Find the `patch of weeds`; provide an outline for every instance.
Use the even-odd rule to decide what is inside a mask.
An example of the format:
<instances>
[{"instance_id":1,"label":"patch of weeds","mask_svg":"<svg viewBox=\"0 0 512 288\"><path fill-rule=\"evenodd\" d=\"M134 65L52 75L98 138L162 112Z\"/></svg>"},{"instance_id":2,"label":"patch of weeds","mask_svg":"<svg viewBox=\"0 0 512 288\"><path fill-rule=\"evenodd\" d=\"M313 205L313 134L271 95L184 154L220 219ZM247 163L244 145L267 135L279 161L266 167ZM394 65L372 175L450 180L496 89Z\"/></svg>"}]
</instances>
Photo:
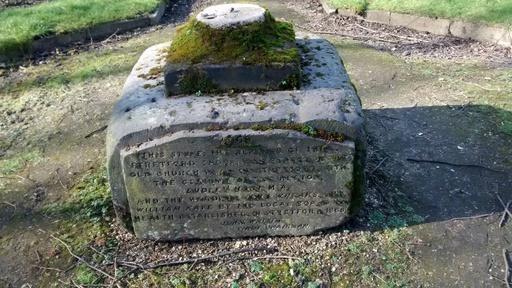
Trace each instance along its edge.
<instances>
[{"instance_id":1,"label":"patch of weeds","mask_svg":"<svg viewBox=\"0 0 512 288\"><path fill-rule=\"evenodd\" d=\"M368 9L369 2L366 0L329 0L329 2L337 8L348 9L352 10L358 14L361 15L365 14L367 9Z\"/></svg>"},{"instance_id":2,"label":"patch of weeds","mask_svg":"<svg viewBox=\"0 0 512 288\"><path fill-rule=\"evenodd\" d=\"M20 171L25 168L27 164L35 164L39 162L42 158L41 152L38 150L35 150L24 153L18 154L6 159L0 160L0 175L11 175L16 173Z\"/></svg>"},{"instance_id":3,"label":"patch of weeds","mask_svg":"<svg viewBox=\"0 0 512 288\"><path fill-rule=\"evenodd\" d=\"M258 279L256 282L253 278L248 284L247 287L319 287L320 284L316 282L320 272L318 266L314 263L306 259L301 259L297 260L290 260L286 262L274 263L255 261L250 261L248 264L250 273Z\"/></svg>"},{"instance_id":4,"label":"patch of weeds","mask_svg":"<svg viewBox=\"0 0 512 288\"><path fill-rule=\"evenodd\" d=\"M99 171L85 176L80 183L75 186L72 191L69 199L63 203L58 203L52 204L46 207L45 211L52 215L66 215L71 216L71 218L78 221L83 220L90 221L96 223L100 222L111 217L113 213L113 209L111 195L106 174L106 169L104 167Z\"/></svg>"},{"instance_id":5,"label":"patch of weeds","mask_svg":"<svg viewBox=\"0 0 512 288\"><path fill-rule=\"evenodd\" d=\"M276 264L270 264L265 266L263 271L262 284L272 287L293 287L295 283L294 278L290 272L290 266L286 263L280 263Z\"/></svg>"},{"instance_id":6,"label":"patch of weeds","mask_svg":"<svg viewBox=\"0 0 512 288\"><path fill-rule=\"evenodd\" d=\"M259 261L254 260L249 262L249 268L251 273L257 273L263 271L264 265Z\"/></svg>"},{"instance_id":7,"label":"patch of weeds","mask_svg":"<svg viewBox=\"0 0 512 288\"><path fill-rule=\"evenodd\" d=\"M408 256L406 244L411 235L406 229L388 229L381 232L372 233L365 233L360 237L353 240L345 249L345 255L338 256L345 261L343 261L345 276L336 278L334 287L406 287L409 281L407 279L407 273L412 261Z\"/></svg>"},{"instance_id":8,"label":"patch of weeds","mask_svg":"<svg viewBox=\"0 0 512 288\"><path fill-rule=\"evenodd\" d=\"M263 110L269 106L269 104L265 102L260 100L256 105L256 108L259 110Z\"/></svg>"},{"instance_id":9,"label":"patch of weeds","mask_svg":"<svg viewBox=\"0 0 512 288\"><path fill-rule=\"evenodd\" d=\"M78 285L93 285L97 284L101 282L103 278L99 277L93 270L84 264L79 264L74 270L74 282Z\"/></svg>"},{"instance_id":10,"label":"patch of weeds","mask_svg":"<svg viewBox=\"0 0 512 288\"><path fill-rule=\"evenodd\" d=\"M41 87L49 89L57 89L63 86L83 82L90 79L105 77L127 73L131 70L137 59L140 47L130 47L125 49L102 52L95 51L82 53L68 58L56 60L44 65L29 66L24 73L24 78L20 81L6 83L3 89L9 93L26 91L36 87Z\"/></svg>"},{"instance_id":11,"label":"patch of weeds","mask_svg":"<svg viewBox=\"0 0 512 288\"><path fill-rule=\"evenodd\" d=\"M58 230L58 236L64 241L69 244L72 250L77 254L90 259L94 263L105 261L112 261L112 259L104 259L104 255L111 257L114 250L117 245L117 240L111 236L110 222L113 218L113 209L111 199L111 195L106 176L106 169L102 168L101 170L93 172L85 176L71 191L69 198L61 202L53 203L43 208L43 212L49 216L60 220ZM100 275L93 271L89 271L83 267L77 266L74 271L74 275L87 282L93 278L90 274L92 273L99 279ZM99 250L103 251L103 256L93 252L86 247L89 245L97 246ZM54 245L60 246L59 242Z\"/></svg>"},{"instance_id":12,"label":"patch of weeds","mask_svg":"<svg viewBox=\"0 0 512 288\"><path fill-rule=\"evenodd\" d=\"M314 128L308 125L304 125L302 128L302 132L307 135L311 137L315 137L317 134L317 130Z\"/></svg>"}]
</instances>

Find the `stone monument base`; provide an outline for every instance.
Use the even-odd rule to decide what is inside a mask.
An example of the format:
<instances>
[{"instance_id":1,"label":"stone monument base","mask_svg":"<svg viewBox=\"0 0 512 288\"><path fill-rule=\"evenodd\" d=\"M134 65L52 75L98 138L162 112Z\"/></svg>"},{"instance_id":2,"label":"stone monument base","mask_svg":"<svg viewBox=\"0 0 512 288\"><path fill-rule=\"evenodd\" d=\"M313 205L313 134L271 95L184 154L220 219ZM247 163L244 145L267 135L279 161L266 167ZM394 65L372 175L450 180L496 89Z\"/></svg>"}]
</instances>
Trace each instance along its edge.
<instances>
[{"instance_id":1,"label":"stone monument base","mask_svg":"<svg viewBox=\"0 0 512 288\"><path fill-rule=\"evenodd\" d=\"M206 239L270 235L304 235L339 225L347 221L360 205L365 185L364 175L365 143L361 105L335 48L328 41L311 37L296 39L303 61L301 68L304 78L300 90L215 94L166 96L162 73L156 74L150 71L162 71L166 63L161 56L169 46L169 42L154 46L145 51L129 76L120 99L114 109L107 136L108 171L116 213L123 223L142 239L165 240Z\"/></svg>"}]
</instances>

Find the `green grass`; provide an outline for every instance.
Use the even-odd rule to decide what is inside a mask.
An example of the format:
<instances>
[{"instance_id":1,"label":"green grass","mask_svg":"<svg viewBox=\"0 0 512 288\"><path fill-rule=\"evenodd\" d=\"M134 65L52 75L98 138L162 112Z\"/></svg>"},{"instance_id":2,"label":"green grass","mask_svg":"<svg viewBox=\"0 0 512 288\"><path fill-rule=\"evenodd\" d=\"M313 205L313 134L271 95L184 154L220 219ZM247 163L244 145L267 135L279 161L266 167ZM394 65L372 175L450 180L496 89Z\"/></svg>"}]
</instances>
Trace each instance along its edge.
<instances>
[{"instance_id":1,"label":"green grass","mask_svg":"<svg viewBox=\"0 0 512 288\"><path fill-rule=\"evenodd\" d=\"M116 1L100 0L56 0L28 7L22 7L10 8L0 11L0 54L7 54L17 51L25 51L33 39L47 35L58 34L77 30L85 28L115 20L127 19L132 18L138 15L150 13L155 10L161 0L120 0Z\"/></svg>"},{"instance_id":2,"label":"green grass","mask_svg":"<svg viewBox=\"0 0 512 288\"><path fill-rule=\"evenodd\" d=\"M0 175L11 175L16 173L23 169L28 163L36 163L42 159L41 154L39 150L34 150L24 153L18 154L8 158L0 160Z\"/></svg>"},{"instance_id":3,"label":"green grass","mask_svg":"<svg viewBox=\"0 0 512 288\"><path fill-rule=\"evenodd\" d=\"M355 10L357 12L361 13L363 8L374 10L383 10L411 14L417 14L435 17L454 19L460 19L470 21L497 23L512 24L512 0L418 0L329 0L335 7Z\"/></svg>"}]
</instances>

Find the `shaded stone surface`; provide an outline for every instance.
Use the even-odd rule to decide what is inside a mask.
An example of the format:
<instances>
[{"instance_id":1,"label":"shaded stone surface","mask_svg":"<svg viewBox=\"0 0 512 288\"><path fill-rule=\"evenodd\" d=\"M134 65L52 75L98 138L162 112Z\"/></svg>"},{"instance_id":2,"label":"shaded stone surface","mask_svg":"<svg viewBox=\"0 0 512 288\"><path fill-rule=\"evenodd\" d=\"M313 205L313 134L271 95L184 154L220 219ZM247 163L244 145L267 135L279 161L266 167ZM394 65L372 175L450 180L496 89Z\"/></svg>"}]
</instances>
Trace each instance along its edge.
<instances>
[{"instance_id":1,"label":"shaded stone surface","mask_svg":"<svg viewBox=\"0 0 512 288\"><path fill-rule=\"evenodd\" d=\"M153 240L167 239L178 240L196 238L200 239L265 235L302 235L341 224L348 218L352 194L353 161L355 150L352 140L340 143L311 138L299 132L278 129L267 131L239 130L221 131L205 131L201 130L183 131L148 142L136 148L127 148L122 151L123 170L135 233L140 237Z\"/></svg>"},{"instance_id":2,"label":"shaded stone surface","mask_svg":"<svg viewBox=\"0 0 512 288\"><path fill-rule=\"evenodd\" d=\"M166 97L163 83L164 73L150 73L166 65L162 55L170 43L166 43L149 48L141 57L128 78L121 97L114 109L107 135L108 174L117 215L127 227L133 227L138 237L163 240L230 237L264 235L302 235L343 223L358 204L357 200L364 190L365 136L360 102L335 49L328 41L310 36L306 39L296 39L304 61L301 68L306 81L300 90L204 95L183 95L176 97ZM307 226L298 226L299 222L287 222L285 215L272 217L280 223L294 226L281 226L273 230L267 226L245 231L228 228L218 224L214 229L222 232L205 231L202 222L182 222L151 220L151 224L143 222L137 212L137 202L141 195L134 191L143 191L151 195L159 191L151 189L151 177L146 178L129 177L134 171L132 165L140 151L177 151L185 147L194 151L214 151L220 140L229 136L242 136L271 150L278 147L296 147L303 150L321 143L326 147L343 147L338 167L346 167L339 171L335 171L331 162L321 162L322 186L316 182L292 183L290 192L301 193L303 184L311 194L324 195L314 205L311 223ZM311 137L317 130L326 134L333 133L345 136L342 144ZM340 191L344 191L344 202L331 196L334 181L338 181ZM335 206L339 207L334 214L321 214L318 209ZM181 185L177 190L157 190L170 195L184 193ZM270 154L260 151L255 159L268 159ZM284 201L289 209L296 209L294 201ZM230 161L236 158L230 156L221 156L219 160ZM259 174L251 173L248 179L257 178ZM233 220L243 220L243 217L228 217ZM207 191L204 196L218 196ZM320 157L304 153L303 157ZM198 160L208 160L209 158L201 156ZM327 151L325 157L334 158ZM336 180L339 175L343 175L343 180ZM279 185L281 181L275 181L274 185ZM275 193L270 190L262 194ZM209 144L209 147L196 148ZM251 159L240 158L245 162ZM302 167L295 164L289 167ZM264 185L269 185L262 179Z\"/></svg>"},{"instance_id":3,"label":"shaded stone surface","mask_svg":"<svg viewBox=\"0 0 512 288\"><path fill-rule=\"evenodd\" d=\"M165 85L167 95L176 95L183 94L186 90L181 83L181 79L188 77L200 81L209 81L202 86L210 85L212 89L223 91L235 90L246 91L269 90L278 90L282 87L290 87L298 85L300 78L300 71L297 63L291 63L283 64L279 63L273 64L248 65L238 64L197 64L193 66L174 64L168 63L165 69ZM194 81L198 87L202 87ZM195 93L195 91L189 91L189 93Z\"/></svg>"}]
</instances>

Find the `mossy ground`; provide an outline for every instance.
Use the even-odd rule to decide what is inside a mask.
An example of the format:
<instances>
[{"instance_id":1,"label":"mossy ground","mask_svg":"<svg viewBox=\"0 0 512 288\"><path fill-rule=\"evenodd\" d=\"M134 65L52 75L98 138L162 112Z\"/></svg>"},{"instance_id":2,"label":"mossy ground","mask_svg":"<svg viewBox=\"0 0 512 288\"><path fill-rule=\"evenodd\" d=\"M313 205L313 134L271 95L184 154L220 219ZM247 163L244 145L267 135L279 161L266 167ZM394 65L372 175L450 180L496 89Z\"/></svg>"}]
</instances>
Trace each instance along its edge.
<instances>
[{"instance_id":1,"label":"mossy ground","mask_svg":"<svg viewBox=\"0 0 512 288\"><path fill-rule=\"evenodd\" d=\"M178 28L168 53L167 60L172 63L186 63L190 64L203 63L231 63L254 64L285 63L299 63L300 59L299 53L295 43L295 35L292 23L277 21L266 11L264 22L252 23L244 26L219 29L213 29L193 18Z\"/></svg>"}]
</instances>

